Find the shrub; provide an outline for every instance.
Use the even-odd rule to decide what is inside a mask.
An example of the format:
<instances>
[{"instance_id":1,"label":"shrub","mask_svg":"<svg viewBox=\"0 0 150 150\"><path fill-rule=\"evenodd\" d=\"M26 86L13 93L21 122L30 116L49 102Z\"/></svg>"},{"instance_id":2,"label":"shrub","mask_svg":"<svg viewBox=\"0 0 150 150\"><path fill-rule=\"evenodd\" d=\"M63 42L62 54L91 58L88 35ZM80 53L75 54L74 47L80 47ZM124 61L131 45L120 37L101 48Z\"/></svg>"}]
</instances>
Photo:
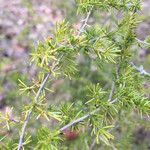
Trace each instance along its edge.
<instances>
[{"instance_id":1,"label":"shrub","mask_svg":"<svg viewBox=\"0 0 150 150\"><path fill-rule=\"evenodd\" d=\"M132 132L130 128L130 123L132 127L138 122L131 121L130 114L134 115L138 112L141 116L150 113L150 104L149 100L145 95L143 81L150 76L144 69L135 65L132 61L135 54L133 50L140 47L141 41L137 39L135 30L139 22L138 14L141 5L139 0L107 0L103 1L95 0L76 0L78 14L86 14L85 18L82 22L81 28L77 31L65 20L59 23L57 23L52 35L42 42L39 42L36 48L31 54L31 63L37 66L37 74L30 84L19 79L20 90L21 94L26 95L30 100L28 105L22 107L22 115L16 120L12 117L10 112L1 115L1 121L8 129L13 128L19 129L20 138L16 137L13 141L9 140L5 143L6 149L16 149L20 150L21 148L30 149L52 150L63 149L75 149L75 147L82 149L92 149L96 142L104 149L114 148L121 149L131 149L130 140ZM98 11L113 14L119 13L121 17L114 16L109 25L95 24L89 25L88 22L90 17L94 11ZM59 101L55 102L48 96L50 92L54 92L51 85L56 81L62 79L64 84L59 87L59 92L70 92L70 102L59 97ZM120 136L121 131L125 136L118 141L115 141L114 136ZM125 128L125 132L120 126L126 122L129 128ZM41 119L40 125L36 126L37 119ZM29 127L29 133L26 128ZM68 143L67 140L73 140ZM68 87L66 90L63 86ZM47 101L51 99L51 102ZM128 123L127 119L130 119Z\"/></svg>"}]
</instances>

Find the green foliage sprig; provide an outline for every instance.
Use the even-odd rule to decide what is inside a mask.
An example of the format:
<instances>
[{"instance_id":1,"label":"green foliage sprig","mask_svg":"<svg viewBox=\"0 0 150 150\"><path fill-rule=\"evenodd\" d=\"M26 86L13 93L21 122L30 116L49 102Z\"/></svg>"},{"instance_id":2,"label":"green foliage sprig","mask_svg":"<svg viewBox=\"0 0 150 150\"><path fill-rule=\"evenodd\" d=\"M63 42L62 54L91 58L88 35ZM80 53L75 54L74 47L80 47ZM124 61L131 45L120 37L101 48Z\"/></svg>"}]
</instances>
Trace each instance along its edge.
<instances>
[{"instance_id":1,"label":"green foliage sprig","mask_svg":"<svg viewBox=\"0 0 150 150\"><path fill-rule=\"evenodd\" d=\"M111 132L115 126L115 124L120 116L119 112L123 111L127 112L136 111L149 115L150 111L150 102L144 94L144 89L142 85L143 78L139 73L146 75L150 75L145 71L145 72L136 67L133 63L129 63L133 54L131 50L133 45L135 44L136 38L135 29L138 23L137 15L137 11L140 10L140 0L107 0L103 1L95 0L76 0L78 7L78 12L84 13L88 13L78 33L65 21L56 24L56 28L53 32L53 35L42 42L39 42L36 49L31 54L31 63L34 63L38 68L38 72L36 76L29 85L20 80L20 89L21 93L27 94L30 99L30 103L24 107L22 117L20 117L19 126L22 125L22 129L18 131L20 134L19 143L15 142L14 147L19 150L22 148L29 148L28 145L35 149L48 150L56 150L66 146L62 144L64 140L61 134L67 129L76 130L83 132L86 130L90 136L89 141L91 141L93 136L97 137L95 142L99 143L102 141L107 145L111 146L111 142L114 138ZM79 55L87 56L88 60L95 65L97 70L103 68L104 64L108 64L112 66L111 70L112 78L112 85L108 84L109 89L103 89L100 83L96 83L88 84L87 87L84 101L80 100L75 100L73 103L67 102L56 107L51 106L47 102L46 95L47 91L54 91L48 86L56 79L61 78L73 80L75 78L80 77L79 70L80 72L80 66L77 60ZM92 25L88 27L87 26L88 21L91 14L94 9L100 9L104 11L115 9L115 11L123 11L123 17L118 20L114 27L104 27L100 25ZM34 120L40 118L44 119L49 122L53 119L57 120L54 131L44 126L40 127L37 132L36 137L25 136L27 126L30 120ZM10 116L6 115L4 118L8 129L11 124ZM101 68L99 66L100 63Z\"/></svg>"}]
</instances>

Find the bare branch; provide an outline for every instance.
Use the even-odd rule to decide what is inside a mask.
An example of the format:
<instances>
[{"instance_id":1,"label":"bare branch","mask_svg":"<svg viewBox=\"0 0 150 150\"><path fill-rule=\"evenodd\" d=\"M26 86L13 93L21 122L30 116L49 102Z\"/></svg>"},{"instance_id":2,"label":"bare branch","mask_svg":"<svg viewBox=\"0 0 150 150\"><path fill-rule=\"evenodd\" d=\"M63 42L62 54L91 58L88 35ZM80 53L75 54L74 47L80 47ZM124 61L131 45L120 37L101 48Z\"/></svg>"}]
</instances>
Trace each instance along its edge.
<instances>
[{"instance_id":1,"label":"bare branch","mask_svg":"<svg viewBox=\"0 0 150 150\"><path fill-rule=\"evenodd\" d=\"M50 75L50 71L46 76L41 85L36 95L35 100L37 102L42 90L43 90L44 87ZM52 68L52 70L53 70L53 69Z\"/></svg>"},{"instance_id":2,"label":"bare branch","mask_svg":"<svg viewBox=\"0 0 150 150\"><path fill-rule=\"evenodd\" d=\"M73 125L82 121L94 114L98 112L99 110L100 112L100 108L99 108L95 110L90 113L87 114L71 122L63 127L58 130L61 131L62 131Z\"/></svg>"},{"instance_id":3,"label":"bare branch","mask_svg":"<svg viewBox=\"0 0 150 150\"><path fill-rule=\"evenodd\" d=\"M18 149L16 150L20 150L22 146L23 142L23 140L25 132L28 122L29 122L32 111L32 108L28 113L24 123L22 127L21 134L20 133L20 138L18 146ZM40 86L40 87L37 93L35 98L35 102L37 102L40 95L48 79L50 75L50 71L46 76L41 85Z\"/></svg>"},{"instance_id":4,"label":"bare branch","mask_svg":"<svg viewBox=\"0 0 150 150\"><path fill-rule=\"evenodd\" d=\"M112 84L111 90L109 95L109 99L111 102L115 89L115 81L113 81ZM120 78L119 77L119 72L120 64L119 64L114 67L116 67L115 72L116 70L116 79Z\"/></svg>"},{"instance_id":5,"label":"bare branch","mask_svg":"<svg viewBox=\"0 0 150 150\"><path fill-rule=\"evenodd\" d=\"M112 84L111 91L109 95L109 100L111 101L114 93L115 87L115 82L113 80Z\"/></svg>"},{"instance_id":6,"label":"bare branch","mask_svg":"<svg viewBox=\"0 0 150 150\"><path fill-rule=\"evenodd\" d=\"M20 150L23 145L23 140L26 128L27 125L29 121L32 111L32 108L28 113L28 114L24 123L22 127L21 133L18 146L17 150Z\"/></svg>"},{"instance_id":7,"label":"bare branch","mask_svg":"<svg viewBox=\"0 0 150 150\"><path fill-rule=\"evenodd\" d=\"M92 6L87 14L86 18L85 18L81 27L77 35L78 36L82 35L81 34L84 30L87 25L87 23L91 14L93 7L94 6Z\"/></svg>"},{"instance_id":8,"label":"bare branch","mask_svg":"<svg viewBox=\"0 0 150 150\"><path fill-rule=\"evenodd\" d=\"M109 104L112 104L116 102L117 100L118 102L118 98L113 99L115 100L109 102Z\"/></svg>"},{"instance_id":9,"label":"bare branch","mask_svg":"<svg viewBox=\"0 0 150 150\"><path fill-rule=\"evenodd\" d=\"M142 44L150 46L150 43L149 43L145 41L143 41L137 38L134 39L138 40L136 41Z\"/></svg>"},{"instance_id":10,"label":"bare branch","mask_svg":"<svg viewBox=\"0 0 150 150\"><path fill-rule=\"evenodd\" d=\"M139 74L145 75L150 77L150 73L149 73L145 70L144 69L142 65L140 67L136 66L133 62L129 62L129 63L133 68L139 72L141 73Z\"/></svg>"},{"instance_id":11,"label":"bare branch","mask_svg":"<svg viewBox=\"0 0 150 150\"><path fill-rule=\"evenodd\" d=\"M61 132L69 127L73 126L73 125L82 121L86 119L87 118L88 118L101 110L101 108L98 108L96 109L90 113L87 114L73 121L61 128L58 130ZM115 99L114 100L109 102L108 104L112 104L116 102L118 99L117 98Z\"/></svg>"},{"instance_id":12,"label":"bare branch","mask_svg":"<svg viewBox=\"0 0 150 150\"><path fill-rule=\"evenodd\" d=\"M93 150L96 144L96 141L95 138L91 145L89 149L89 150Z\"/></svg>"}]
</instances>

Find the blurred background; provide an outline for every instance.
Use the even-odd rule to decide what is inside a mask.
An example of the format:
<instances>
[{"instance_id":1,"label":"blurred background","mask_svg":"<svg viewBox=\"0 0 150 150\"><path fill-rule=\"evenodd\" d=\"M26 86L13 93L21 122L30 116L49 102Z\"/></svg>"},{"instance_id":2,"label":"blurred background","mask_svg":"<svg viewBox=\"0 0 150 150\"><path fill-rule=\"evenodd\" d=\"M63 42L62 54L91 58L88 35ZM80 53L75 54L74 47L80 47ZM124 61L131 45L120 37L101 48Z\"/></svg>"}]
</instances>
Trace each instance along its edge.
<instances>
[{"instance_id":1,"label":"blurred background","mask_svg":"<svg viewBox=\"0 0 150 150\"><path fill-rule=\"evenodd\" d=\"M63 20L64 18L77 29L81 26L81 20L85 17L76 14L76 5L74 0L0 0L0 111L4 112L14 106L15 115L20 115L21 109L24 103L28 102L25 97L24 97L19 94L18 79L28 82L35 76L36 72L36 67L34 66L31 67L29 59L30 53L36 46L38 41L42 41L46 38L51 36L52 29L54 28L56 22ZM54 93L48 95L47 97L51 96L54 101L55 102L59 101L60 98L66 100L80 99L84 99L84 95L85 89L83 88L86 83L90 81L93 82L100 82L104 88L106 81L109 81L111 77L109 76L108 71L103 70L103 73L97 70L93 65L89 64L89 61L84 59L85 58L80 57L78 61L81 62L80 69L84 70L80 75L84 78L82 80L64 81L64 79L59 79L53 83ZM132 120L133 118L137 120L135 122L135 126L131 127L127 120L122 121L124 122L122 132L124 133L119 137L122 141L128 136L126 131L130 131L133 139L131 143L135 145L135 149L150 149L150 120L146 117L141 120L139 116L132 115L127 116ZM150 0L143 0L142 5L142 11L139 13L141 21L136 31L138 38L143 41L150 33ZM146 71L150 72L150 49L144 46L140 46L142 47L136 51L136 55L133 61L139 66L143 65ZM112 18L110 14L105 12L96 11L92 15L91 19L89 20L89 24L95 23L110 24ZM147 92L146 94L150 99L150 83L145 81L144 85ZM6 133L0 128L0 137ZM75 94L74 89L78 89ZM84 80L86 76L88 81ZM89 75L89 67L91 72Z\"/></svg>"}]
</instances>

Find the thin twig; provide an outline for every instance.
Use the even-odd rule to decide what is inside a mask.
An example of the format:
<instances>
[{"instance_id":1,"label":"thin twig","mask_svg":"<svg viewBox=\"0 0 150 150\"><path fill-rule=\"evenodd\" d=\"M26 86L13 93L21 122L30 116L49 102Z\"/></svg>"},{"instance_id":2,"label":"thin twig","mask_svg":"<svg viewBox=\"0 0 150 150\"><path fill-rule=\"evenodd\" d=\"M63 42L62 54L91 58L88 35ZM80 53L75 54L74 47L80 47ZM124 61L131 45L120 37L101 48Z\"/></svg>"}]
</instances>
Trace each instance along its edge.
<instances>
[{"instance_id":1,"label":"thin twig","mask_svg":"<svg viewBox=\"0 0 150 150\"><path fill-rule=\"evenodd\" d=\"M113 99L115 100L109 102L109 104L112 104L116 102L117 100L118 102L118 98Z\"/></svg>"},{"instance_id":2,"label":"thin twig","mask_svg":"<svg viewBox=\"0 0 150 150\"><path fill-rule=\"evenodd\" d=\"M150 46L150 43L149 43L145 41L143 41L137 38L134 39L138 40L136 41L142 44Z\"/></svg>"},{"instance_id":3,"label":"thin twig","mask_svg":"<svg viewBox=\"0 0 150 150\"><path fill-rule=\"evenodd\" d=\"M96 142L95 138L91 145L89 149L89 150L93 150L95 146Z\"/></svg>"},{"instance_id":4,"label":"thin twig","mask_svg":"<svg viewBox=\"0 0 150 150\"><path fill-rule=\"evenodd\" d=\"M139 72L141 73L139 74L145 75L150 77L150 73L149 73L145 70L144 69L142 65L140 67L136 66L133 62L129 62L130 65Z\"/></svg>"},{"instance_id":5,"label":"thin twig","mask_svg":"<svg viewBox=\"0 0 150 150\"><path fill-rule=\"evenodd\" d=\"M24 136L26 128L27 125L30 119L31 114L32 112L32 108L28 113L22 128L19 142L18 147L18 149L16 150L20 150L22 146ZM46 76L41 85L40 86L40 87L37 93L35 98L35 102L37 102L40 95L48 79L50 75L50 71Z\"/></svg>"},{"instance_id":6,"label":"thin twig","mask_svg":"<svg viewBox=\"0 0 150 150\"><path fill-rule=\"evenodd\" d=\"M95 110L90 113L87 114L71 122L63 127L59 129L59 131L63 131L69 127L75 124L84 120L94 114L101 110L100 108L99 108Z\"/></svg>"},{"instance_id":7,"label":"thin twig","mask_svg":"<svg viewBox=\"0 0 150 150\"><path fill-rule=\"evenodd\" d=\"M37 102L42 90L43 90L44 87L48 79L51 74L50 72L48 73L47 74L40 87L37 93L35 98L35 102ZM52 69L52 71L54 67L55 68L54 66Z\"/></svg>"},{"instance_id":8,"label":"thin twig","mask_svg":"<svg viewBox=\"0 0 150 150\"><path fill-rule=\"evenodd\" d=\"M32 111L32 108L28 113L24 123L22 127L22 128L21 132L18 146L17 150L20 150L23 145L23 140L25 132L28 122L29 122ZM37 102L40 95L45 85L51 74L50 72L48 73L47 74L42 83L40 86L40 87L35 97L35 102ZM93 6L92 6L90 10L87 15L87 16L84 21L83 25L81 27L77 35L78 36L80 36L84 29L87 25L88 20L90 16ZM55 67L59 64L56 64L52 70L56 68ZM76 120L79 121L80 123L80 120ZM63 57L62 55L61 59ZM65 129L61 128L63 129L62 131Z\"/></svg>"},{"instance_id":9,"label":"thin twig","mask_svg":"<svg viewBox=\"0 0 150 150\"><path fill-rule=\"evenodd\" d=\"M111 101L114 93L115 87L115 82L113 80L112 84L111 91L109 95L109 100Z\"/></svg>"},{"instance_id":10,"label":"thin twig","mask_svg":"<svg viewBox=\"0 0 150 150\"><path fill-rule=\"evenodd\" d=\"M18 146L17 150L20 150L23 145L23 140L26 128L27 125L31 115L32 112L32 108L28 113L24 123L22 127L21 133Z\"/></svg>"},{"instance_id":11,"label":"thin twig","mask_svg":"<svg viewBox=\"0 0 150 150\"><path fill-rule=\"evenodd\" d=\"M87 25L87 23L91 14L93 7L92 5L88 13L87 14L86 18L83 20L83 23L77 35L78 36L82 35L81 34L84 30Z\"/></svg>"},{"instance_id":12,"label":"thin twig","mask_svg":"<svg viewBox=\"0 0 150 150\"><path fill-rule=\"evenodd\" d=\"M87 114L71 122L59 129L60 133L61 132L70 127L77 123L78 123L86 119L87 118L88 118L101 110L101 108L98 108L96 109L90 113ZM116 102L118 99L117 98L115 99L114 100L109 102L108 104L112 104Z\"/></svg>"},{"instance_id":13,"label":"thin twig","mask_svg":"<svg viewBox=\"0 0 150 150\"><path fill-rule=\"evenodd\" d=\"M115 89L115 81L113 81L112 84L111 91L109 95L109 99L111 102ZM115 66L116 70L115 68L116 74L116 79L120 78L119 77L119 70L120 64L119 64Z\"/></svg>"},{"instance_id":14,"label":"thin twig","mask_svg":"<svg viewBox=\"0 0 150 150\"><path fill-rule=\"evenodd\" d=\"M120 78L119 77L119 75L120 63L116 65L116 79Z\"/></svg>"}]
</instances>

